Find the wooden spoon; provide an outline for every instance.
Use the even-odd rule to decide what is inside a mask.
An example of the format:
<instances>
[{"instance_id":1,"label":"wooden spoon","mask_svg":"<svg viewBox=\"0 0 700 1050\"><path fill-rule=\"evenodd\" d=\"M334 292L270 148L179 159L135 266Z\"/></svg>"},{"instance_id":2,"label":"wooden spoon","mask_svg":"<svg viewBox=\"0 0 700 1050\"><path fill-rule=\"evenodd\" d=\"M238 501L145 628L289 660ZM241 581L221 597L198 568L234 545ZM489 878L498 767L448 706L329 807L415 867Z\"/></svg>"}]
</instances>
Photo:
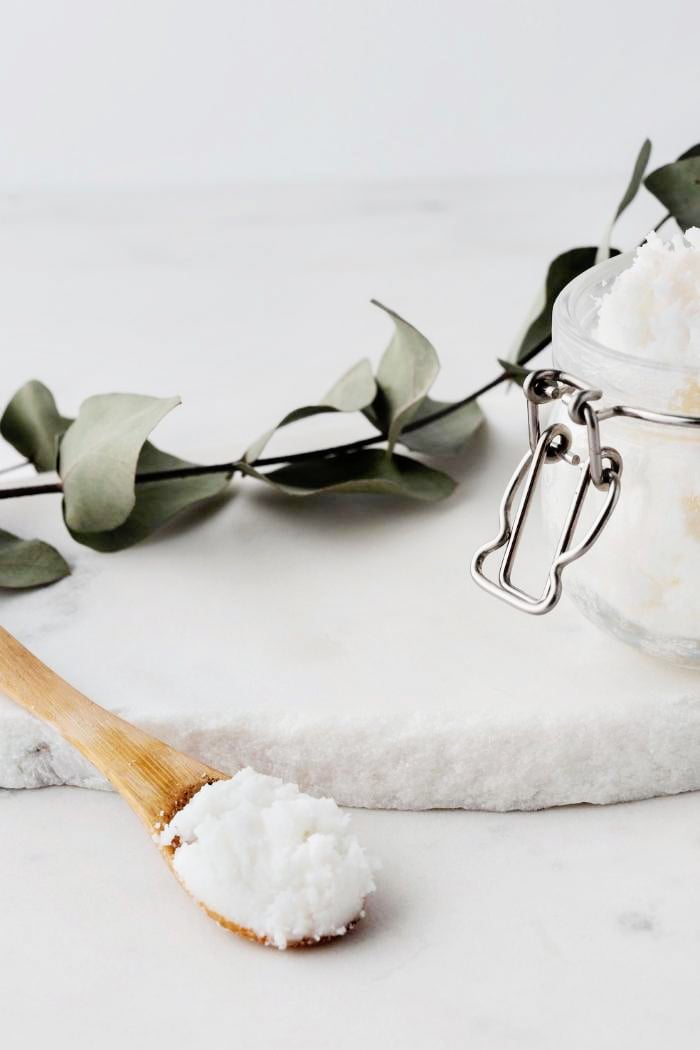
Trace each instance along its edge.
<instances>
[{"instance_id":1,"label":"wooden spoon","mask_svg":"<svg viewBox=\"0 0 700 1050\"><path fill-rule=\"evenodd\" d=\"M32 714L50 724L103 774L142 820L151 836L160 828L165 826L204 784L227 779L228 775L182 753L97 705L58 676L0 626L0 689ZM265 944L265 939L249 929L236 924L208 908L202 901L196 901L204 911L221 926L248 939ZM318 941L312 939L290 942L288 947L308 947L335 939L330 935ZM160 846L160 851L177 877L172 861L177 846Z\"/></svg>"}]
</instances>

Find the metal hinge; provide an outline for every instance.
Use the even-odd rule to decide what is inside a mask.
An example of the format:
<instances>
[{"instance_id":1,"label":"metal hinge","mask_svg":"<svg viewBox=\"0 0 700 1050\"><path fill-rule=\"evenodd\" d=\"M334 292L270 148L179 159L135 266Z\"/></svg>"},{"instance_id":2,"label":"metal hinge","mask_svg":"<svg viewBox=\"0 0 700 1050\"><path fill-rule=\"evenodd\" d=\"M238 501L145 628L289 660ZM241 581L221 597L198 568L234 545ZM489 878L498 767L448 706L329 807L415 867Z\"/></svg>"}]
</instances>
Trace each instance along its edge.
<instances>
[{"instance_id":1,"label":"metal hinge","mask_svg":"<svg viewBox=\"0 0 700 1050\"><path fill-rule=\"evenodd\" d=\"M482 589L521 610L536 615L552 610L562 596L562 571L589 550L601 534L613 511L620 495L622 460L618 450L601 446L598 414L591 403L602 396L600 391L589 389L568 374L554 370L542 370L529 375L523 388L527 401L530 447L511 478L501 502L499 517L500 527L496 537L478 549L472 561L471 574ZM524 526L533 502L533 495L542 470L556 462L563 462L580 471L580 477L569 506L544 587L539 596L527 593L512 582L512 575ZM542 430L539 415L540 405L562 399L573 423L587 428L588 458L582 463L580 457L572 452L572 433L568 426L558 422ZM587 495L592 486L605 494L605 500L583 538L575 543L575 536ZM489 578L484 571L485 563L490 556L502 550L503 554L499 564L497 578Z\"/></svg>"}]
</instances>

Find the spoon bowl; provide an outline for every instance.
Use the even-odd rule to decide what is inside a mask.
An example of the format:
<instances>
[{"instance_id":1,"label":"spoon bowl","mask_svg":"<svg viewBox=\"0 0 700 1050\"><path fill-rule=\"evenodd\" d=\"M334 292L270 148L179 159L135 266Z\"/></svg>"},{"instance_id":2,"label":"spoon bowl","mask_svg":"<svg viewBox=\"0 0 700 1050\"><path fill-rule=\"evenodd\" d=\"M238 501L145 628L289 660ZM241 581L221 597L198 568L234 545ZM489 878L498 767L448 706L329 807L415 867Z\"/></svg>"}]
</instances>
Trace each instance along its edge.
<instances>
[{"instance_id":1,"label":"spoon bowl","mask_svg":"<svg viewBox=\"0 0 700 1050\"><path fill-rule=\"evenodd\" d=\"M4 629L0 627L0 689L34 716L50 724L97 768L128 803L154 838L205 784L230 779L228 775L177 750L96 704L61 678ZM256 943L269 944L263 936L222 916L208 907L204 902L193 897L210 918L229 931ZM159 845L161 854L185 890L189 891L177 874L173 863L178 845ZM302 939L288 942L288 948L310 947L329 942L340 935L331 934L319 939ZM359 916L345 927L350 930L359 920Z\"/></svg>"}]
</instances>

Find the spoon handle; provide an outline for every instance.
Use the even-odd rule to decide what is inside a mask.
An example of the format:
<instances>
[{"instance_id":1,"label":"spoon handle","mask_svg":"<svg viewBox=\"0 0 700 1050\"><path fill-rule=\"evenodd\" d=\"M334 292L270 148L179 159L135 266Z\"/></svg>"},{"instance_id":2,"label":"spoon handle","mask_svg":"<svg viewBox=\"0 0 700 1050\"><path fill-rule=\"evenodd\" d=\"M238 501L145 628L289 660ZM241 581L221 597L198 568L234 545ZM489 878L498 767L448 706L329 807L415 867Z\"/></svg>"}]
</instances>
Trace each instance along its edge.
<instances>
[{"instance_id":1,"label":"spoon handle","mask_svg":"<svg viewBox=\"0 0 700 1050\"><path fill-rule=\"evenodd\" d=\"M222 773L174 749L96 704L57 675L4 629L0 626L0 689L26 710L51 725L92 763L126 799L151 830L157 821L167 820L185 799L204 782L223 778Z\"/></svg>"}]
</instances>

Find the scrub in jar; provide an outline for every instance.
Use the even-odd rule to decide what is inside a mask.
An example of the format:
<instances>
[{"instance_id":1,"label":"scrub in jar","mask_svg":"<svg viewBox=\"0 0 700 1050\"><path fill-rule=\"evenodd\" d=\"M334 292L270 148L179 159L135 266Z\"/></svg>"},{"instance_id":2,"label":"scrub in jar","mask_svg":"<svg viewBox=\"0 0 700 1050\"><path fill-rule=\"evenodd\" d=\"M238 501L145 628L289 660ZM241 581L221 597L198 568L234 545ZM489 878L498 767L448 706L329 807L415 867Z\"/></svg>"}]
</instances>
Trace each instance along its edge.
<instances>
[{"instance_id":1,"label":"scrub in jar","mask_svg":"<svg viewBox=\"0 0 700 1050\"><path fill-rule=\"evenodd\" d=\"M700 668L700 434L697 430L631 420L610 419L601 424L602 443L618 449L623 459L622 496L603 534L590 553L566 571L564 589L588 617L625 640L651 653ZM573 281L556 303L553 319L553 354L555 366L604 391L603 400L594 405L626 404L666 413L700 416L700 229L691 229L667 242L653 233L635 254L610 260ZM561 467L543 472L542 491L545 521L557 535L572 490L562 483ZM584 457L587 453L585 430L573 425L574 449ZM549 419L567 423L566 410L557 405Z\"/></svg>"},{"instance_id":2,"label":"scrub in jar","mask_svg":"<svg viewBox=\"0 0 700 1050\"><path fill-rule=\"evenodd\" d=\"M683 237L679 235L667 242L654 233L650 234L646 241L636 252L631 266L616 277L610 289L600 298L597 322L592 332L598 342L620 352L671 365L700 365L700 229L693 227Z\"/></svg>"}]
</instances>

